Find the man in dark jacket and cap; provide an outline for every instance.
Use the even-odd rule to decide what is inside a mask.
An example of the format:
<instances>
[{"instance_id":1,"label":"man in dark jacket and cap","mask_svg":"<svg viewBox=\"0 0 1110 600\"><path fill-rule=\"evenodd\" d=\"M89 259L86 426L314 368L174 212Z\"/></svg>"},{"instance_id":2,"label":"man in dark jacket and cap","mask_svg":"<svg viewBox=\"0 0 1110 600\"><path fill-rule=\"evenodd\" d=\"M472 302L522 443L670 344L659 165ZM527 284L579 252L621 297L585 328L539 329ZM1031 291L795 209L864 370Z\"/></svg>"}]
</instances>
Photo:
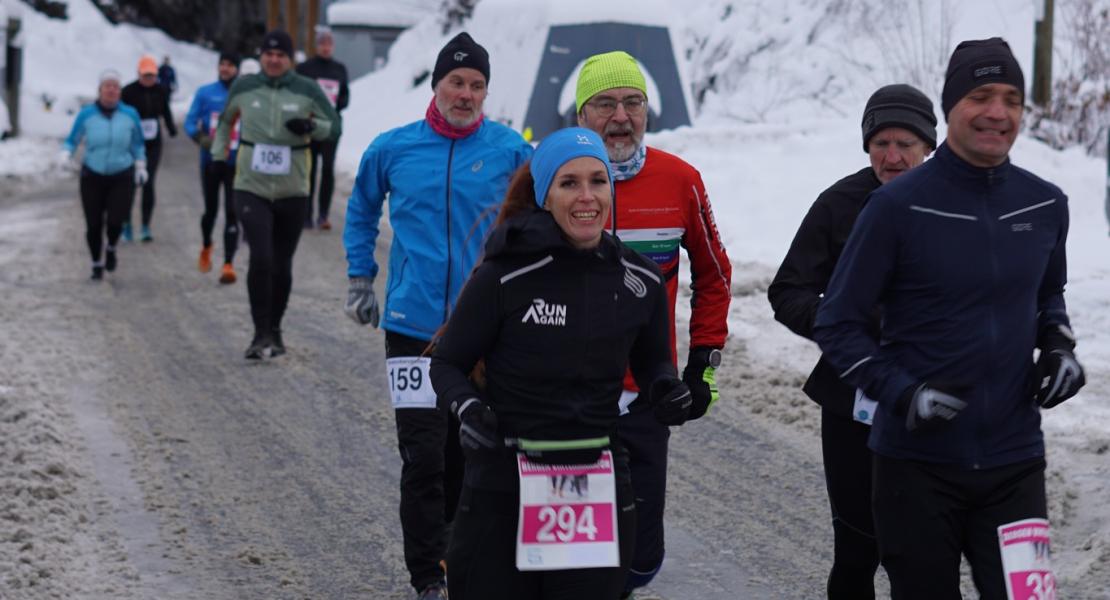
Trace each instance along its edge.
<instances>
[{"instance_id":1,"label":"man in dark jacket and cap","mask_svg":"<svg viewBox=\"0 0 1110 600\"><path fill-rule=\"evenodd\" d=\"M813 335L839 378L878 403L868 444L873 452L873 513L881 561L889 577L893 600L960 598L960 555L968 559L976 588L984 600L1053 596L1054 579L1051 571L1045 485L1045 452L1040 412L1073 397L1085 382L1063 297L1066 278L1067 198L1059 188L1010 163L1009 152L1020 128L1024 97L1023 73L1005 40L995 38L962 42L951 56L941 100L949 132L932 160L874 191L860 214L818 309ZM882 304L878 339L872 330L878 304Z\"/></svg>"},{"instance_id":2,"label":"man in dark jacket and cap","mask_svg":"<svg viewBox=\"0 0 1110 600\"><path fill-rule=\"evenodd\" d=\"M881 87L868 100L862 118L863 147L872 164L834 183L819 195L804 219L767 293L778 320L800 336L813 340L813 322L832 273L861 209L872 191L922 163L936 147L936 119L931 101L917 89L904 83ZM857 391L841 381L826 359L820 358L805 385L804 392L822 407L822 449L834 531L834 560L828 581L828 599L861 600L874 599L874 575L880 561L871 514L871 453L867 446L873 409L864 398L857 399Z\"/></svg>"}]
</instances>

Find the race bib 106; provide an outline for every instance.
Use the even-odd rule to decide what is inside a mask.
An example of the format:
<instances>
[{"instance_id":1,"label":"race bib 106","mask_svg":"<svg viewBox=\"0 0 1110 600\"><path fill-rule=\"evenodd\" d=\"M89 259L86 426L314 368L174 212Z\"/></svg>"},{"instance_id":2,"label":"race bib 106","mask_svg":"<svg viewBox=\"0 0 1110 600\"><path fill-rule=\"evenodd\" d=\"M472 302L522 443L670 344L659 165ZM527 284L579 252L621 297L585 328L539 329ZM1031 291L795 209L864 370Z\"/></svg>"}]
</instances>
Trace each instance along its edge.
<instances>
[{"instance_id":1,"label":"race bib 106","mask_svg":"<svg viewBox=\"0 0 1110 600\"><path fill-rule=\"evenodd\" d=\"M393 408L422 408L433 409L437 407L435 394L429 375L430 357L395 357L386 359L387 372Z\"/></svg>"},{"instance_id":2,"label":"race bib 106","mask_svg":"<svg viewBox=\"0 0 1110 600\"><path fill-rule=\"evenodd\" d=\"M140 121L142 133L144 140L152 140L157 137L159 130L159 126L158 119L154 118L149 119L143 119Z\"/></svg>"},{"instance_id":3,"label":"race bib 106","mask_svg":"<svg viewBox=\"0 0 1110 600\"><path fill-rule=\"evenodd\" d=\"M1051 567L1051 553L1049 529L1049 523L1046 519L1032 518L1003 525L998 528L998 532L1004 576L1009 600L1056 600L1055 580Z\"/></svg>"},{"instance_id":4,"label":"race bib 106","mask_svg":"<svg viewBox=\"0 0 1110 600\"><path fill-rule=\"evenodd\" d=\"M291 167L291 148L287 146L279 146L264 144L255 144L252 156L251 169L256 172L269 175L286 175L290 173Z\"/></svg>"},{"instance_id":5,"label":"race bib 106","mask_svg":"<svg viewBox=\"0 0 1110 600\"><path fill-rule=\"evenodd\" d=\"M620 566L616 514L615 482L612 454L606 449L596 463L581 465L551 465L531 462L522 454L518 454L518 467L520 479L520 502L517 538L517 568L521 570L552 570Z\"/></svg>"}]
</instances>

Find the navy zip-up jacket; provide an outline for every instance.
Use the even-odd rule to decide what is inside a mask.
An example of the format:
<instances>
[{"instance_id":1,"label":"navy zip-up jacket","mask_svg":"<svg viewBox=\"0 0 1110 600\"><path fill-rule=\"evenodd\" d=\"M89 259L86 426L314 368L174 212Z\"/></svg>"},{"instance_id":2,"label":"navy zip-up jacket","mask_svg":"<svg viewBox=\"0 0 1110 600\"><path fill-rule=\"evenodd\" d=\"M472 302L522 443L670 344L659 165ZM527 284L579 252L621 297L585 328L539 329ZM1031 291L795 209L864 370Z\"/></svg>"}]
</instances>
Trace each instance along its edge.
<instances>
[{"instance_id":1,"label":"navy zip-up jacket","mask_svg":"<svg viewBox=\"0 0 1110 600\"><path fill-rule=\"evenodd\" d=\"M1040 338L1069 325L1063 295L1066 277L1067 198L1059 188L1008 162L991 169L973 167L955 155L945 142L937 151L936 157L873 192L854 227L817 314L814 337L843 380L880 402L869 444L873 451L889 457L950 464L973 469L1006 465L1045 455L1039 410L1035 403L1033 350ZM960 397L969 404L954 420L928 430L906 431L904 410L897 402L905 390L922 382L945 383L968 387ZM877 344L867 330L875 304L883 305L882 337Z\"/></svg>"}]
</instances>

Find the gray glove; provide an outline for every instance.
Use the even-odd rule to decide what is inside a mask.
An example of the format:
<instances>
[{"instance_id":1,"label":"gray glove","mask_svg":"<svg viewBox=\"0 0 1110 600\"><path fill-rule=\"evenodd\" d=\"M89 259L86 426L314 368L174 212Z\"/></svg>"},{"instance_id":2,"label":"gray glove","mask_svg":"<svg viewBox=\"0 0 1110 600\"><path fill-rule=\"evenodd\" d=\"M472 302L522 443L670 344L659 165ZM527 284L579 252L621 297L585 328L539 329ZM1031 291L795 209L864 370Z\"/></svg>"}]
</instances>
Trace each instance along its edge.
<instances>
[{"instance_id":1,"label":"gray glove","mask_svg":"<svg viewBox=\"0 0 1110 600\"><path fill-rule=\"evenodd\" d=\"M373 279L364 277L351 277L349 281L348 298L344 308L346 314L357 323L361 325L369 324L376 328L378 327L380 318L378 303L372 287Z\"/></svg>"},{"instance_id":2,"label":"gray glove","mask_svg":"<svg viewBox=\"0 0 1110 600\"><path fill-rule=\"evenodd\" d=\"M953 420L968 404L956 396L953 392L945 391L928 383L923 383L917 386L912 386L903 392L901 400L906 410L906 427L909 432L929 424Z\"/></svg>"}]
</instances>

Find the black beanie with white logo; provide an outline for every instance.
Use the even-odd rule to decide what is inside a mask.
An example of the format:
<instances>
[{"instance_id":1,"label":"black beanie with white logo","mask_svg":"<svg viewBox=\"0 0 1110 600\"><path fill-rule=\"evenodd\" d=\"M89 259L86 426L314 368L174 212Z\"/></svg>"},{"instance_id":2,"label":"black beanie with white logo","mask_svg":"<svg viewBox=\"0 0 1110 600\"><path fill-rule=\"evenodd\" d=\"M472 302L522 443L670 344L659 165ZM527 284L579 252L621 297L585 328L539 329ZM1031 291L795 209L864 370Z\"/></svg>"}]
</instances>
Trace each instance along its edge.
<instances>
[{"instance_id":1,"label":"black beanie with white logo","mask_svg":"<svg viewBox=\"0 0 1110 600\"><path fill-rule=\"evenodd\" d=\"M869 98L864 111L862 123L863 147L865 152L869 151L869 140L882 130L889 127L899 127L913 132L932 149L936 148L936 128L937 120L934 113L932 102L921 91L907 84L895 84L882 87Z\"/></svg>"},{"instance_id":2,"label":"black beanie with white logo","mask_svg":"<svg viewBox=\"0 0 1110 600\"><path fill-rule=\"evenodd\" d=\"M277 50L285 53L288 57L293 58L293 42L289 34L283 30L277 29L267 33L263 39L261 47L261 52L265 52L268 50Z\"/></svg>"},{"instance_id":3,"label":"black beanie with white logo","mask_svg":"<svg viewBox=\"0 0 1110 600\"><path fill-rule=\"evenodd\" d=\"M438 82L451 71L457 68L471 68L480 72L484 77L488 86L490 75L489 56L485 48L475 42L468 33L462 32L450 40L440 51L432 74L431 83L433 90Z\"/></svg>"},{"instance_id":4,"label":"black beanie with white logo","mask_svg":"<svg viewBox=\"0 0 1110 600\"><path fill-rule=\"evenodd\" d=\"M993 83L1001 83L1015 86L1021 93L1023 97L1025 93L1023 73L1007 42L997 36L984 40L972 40L961 42L951 56L942 93L942 108L946 121L951 110L960 100L974 89L980 86Z\"/></svg>"}]
</instances>

